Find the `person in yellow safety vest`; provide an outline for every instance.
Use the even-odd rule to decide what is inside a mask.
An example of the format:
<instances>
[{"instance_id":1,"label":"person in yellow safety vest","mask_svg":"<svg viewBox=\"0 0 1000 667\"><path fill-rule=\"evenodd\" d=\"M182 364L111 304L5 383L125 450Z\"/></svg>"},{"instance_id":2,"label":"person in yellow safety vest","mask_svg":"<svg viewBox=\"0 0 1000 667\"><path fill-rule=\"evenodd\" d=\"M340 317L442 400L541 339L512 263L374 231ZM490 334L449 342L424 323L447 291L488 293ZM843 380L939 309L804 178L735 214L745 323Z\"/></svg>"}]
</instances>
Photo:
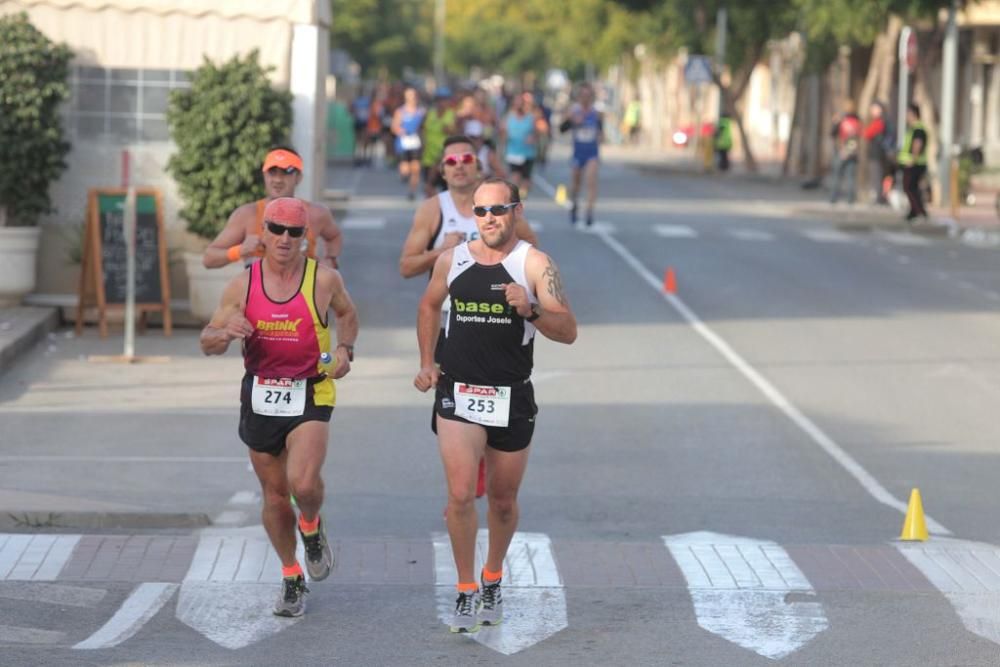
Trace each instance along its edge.
<instances>
[{"instance_id":1,"label":"person in yellow safety vest","mask_svg":"<svg viewBox=\"0 0 1000 667\"><path fill-rule=\"evenodd\" d=\"M731 121L728 115L723 114L720 117L714 136L713 146L717 156L717 164L720 171L727 171L729 167L729 160L728 153L731 148L733 143Z\"/></svg>"},{"instance_id":2,"label":"person in yellow safety vest","mask_svg":"<svg viewBox=\"0 0 1000 667\"><path fill-rule=\"evenodd\" d=\"M921 186L921 182L927 170L927 133L925 127L921 122L919 108L914 104L910 104L907 109L907 125L905 138L897 157L898 163L903 173L903 189L909 201L910 209L905 219L908 223L918 217L927 217L927 212L924 206Z\"/></svg>"}]
</instances>

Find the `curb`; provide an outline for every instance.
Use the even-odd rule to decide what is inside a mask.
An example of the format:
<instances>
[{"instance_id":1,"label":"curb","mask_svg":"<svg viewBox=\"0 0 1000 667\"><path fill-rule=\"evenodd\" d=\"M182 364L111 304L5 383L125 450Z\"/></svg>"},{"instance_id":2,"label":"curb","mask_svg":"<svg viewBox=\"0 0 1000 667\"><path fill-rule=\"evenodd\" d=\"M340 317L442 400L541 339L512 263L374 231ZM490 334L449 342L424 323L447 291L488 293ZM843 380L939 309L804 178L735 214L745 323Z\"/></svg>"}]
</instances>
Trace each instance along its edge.
<instances>
[{"instance_id":1,"label":"curb","mask_svg":"<svg viewBox=\"0 0 1000 667\"><path fill-rule=\"evenodd\" d=\"M188 530L202 528L212 525L212 521L206 513L153 513L131 512L73 512L0 510L0 531L16 533L51 532L58 532L70 530L110 530L121 531L177 529Z\"/></svg>"},{"instance_id":2,"label":"curb","mask_svg":"<svg viewBox=\"0 0 1000 667\"><path fill-rule=\"evenodd\" d=\"M6 340L0 338L0 374L6 371L14 362L18 358L60 325L60 314L58 308L42 308L34 307L22 309L28 311L48 311L36 321L21 331L16 331Z\"/></svg>"}]
</instances>

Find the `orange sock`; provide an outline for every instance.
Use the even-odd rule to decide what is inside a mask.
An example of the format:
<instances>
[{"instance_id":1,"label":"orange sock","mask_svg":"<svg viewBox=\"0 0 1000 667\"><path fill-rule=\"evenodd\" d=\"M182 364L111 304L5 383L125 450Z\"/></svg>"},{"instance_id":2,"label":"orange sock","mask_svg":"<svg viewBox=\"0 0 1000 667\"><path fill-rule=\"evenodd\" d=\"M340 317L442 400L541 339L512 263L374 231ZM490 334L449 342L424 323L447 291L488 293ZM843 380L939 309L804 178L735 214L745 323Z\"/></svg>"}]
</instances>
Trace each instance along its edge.
<instances>
[{"instance_id":1,"label":"orange sock","mask_svg":"<svg viewBox=\"0 0 1000 667\"><path fill-rule=\"evenodd\" d=\"M458 583L456 587L459 593L472 593L478 590L478 584L474 583Z\"/></svg>"},{"instance_id":2,"label":"orange sock","mask_svg":"<svg viewBox=\"0 0 1000 667\"><path fill-rule=\"evenodd\" d=\"M286 578L294 578L300 576L304 576L303 571L301 567L297 561L291 566L282 566L282 576Z\"/></svg>"},{"instance_id":3,"label":"orange sock","mask_svg":"<svg viewBox=\"0 0 1000 667\"><path fill-rule=\"evenodd\" d=\"M318 513L313 521L308 521L303 514L299 516L299 528L303 533L308 535L316 533L319 529L320 518Z\"/></svg>"},{"instance_id":4,"label":"orange sock","mask_svg":"<svg viewBox=\"0 0 1000 667\"><path fill-rule=\"evenodd\" d=\"M502 577L502 568L499 570L494 572L489 570L484 566L482 570L482 579L484 582L495 583L501 581Z\"/></svg>"}]
</instances>

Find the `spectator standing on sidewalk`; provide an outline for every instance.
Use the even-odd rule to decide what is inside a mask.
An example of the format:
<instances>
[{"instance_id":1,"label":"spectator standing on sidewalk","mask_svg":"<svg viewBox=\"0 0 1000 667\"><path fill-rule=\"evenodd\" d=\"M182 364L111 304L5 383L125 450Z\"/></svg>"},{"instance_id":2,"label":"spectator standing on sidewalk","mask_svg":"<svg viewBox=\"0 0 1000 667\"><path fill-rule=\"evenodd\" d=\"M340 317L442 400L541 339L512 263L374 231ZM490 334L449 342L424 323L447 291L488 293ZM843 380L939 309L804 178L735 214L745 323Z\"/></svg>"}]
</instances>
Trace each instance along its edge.
<instances>
[{"instance_id":1,"label":"spectator standing on sidewalk","mask_svg":"<svg viewBox=\"0 0 1000 667\"><path fill-rule=\"evenodd\" d=\"M869 183L873 193L872 201L880 205L887 205L885 179L891 175L893 159L894 137L893 129L886 118L884 104L876 101L871 104L869 110L869 120L863 132L863 138L868 144L868 169Z\"/></svg>"},{"instance_id":2,"label":"spectator standing on sidewalk","mask_svg":"<svg viewBox=\"0 0 1000 667\"><path fill-rule=\"evenodd\" d=\"M714 136L714 148L716 153L718 169L721 171L728 171L730 163L728 154L732 147L733 142L732 137L732 124L728 114L724 113L720 116Z\"/></svg>"},{"instance_id":3,"label":"spectator standing on sidewalk","mask_svg":"<svg viewBox=\"0 0 1000 667\"><path fill-rule=\"evenodd\" d=\"M840 197L842 184L846 179L847 199L849 204L854 204L856 199L856 181L858 156L862 125L853 101L849 100L845 103L845 112L837 124L836 133L836 149L838 160L831 199L831 204L835 204Z\"/></svg>"},{"instance_id":4,"label":"spectator standing on sidewalk","mask_svg":"<svg viewBox=\"0 0 1000 667\"><path fill-rule=\"evenodd\" d=\"M921 188L921 182L927 170L927 154L926 150L927 138L926 130L920 119L920 111L916 104L910 104L907 109L907 126L905 138L897 157L897 161L903 172L903 189L908 199L910 206L910 210L904 219L909 222L918 217L927 217L927 212L924 206Z\"/></svg>"},{"instance_id":5,"label":"spectator standing on sidewalk","mask_svg":"<svg viewBox=\"0 0 1000 667\"><path fill-rule=\"evenodd\" d=\"M279 616L296 617L304 614L307 589L304 574L296 556L296 527L303 540L307 573L313 582L327 578L334 563L320 511L325 497L321 470L326 455L330 420L336 400L336 380L350 372L358 326L356 311L339 272L303 255L302 242L310 216L306 202L284 196L268 203L264 211L265 230L262 239L266 255L228 282L216 312L199 337L205 355L222 355L234 340L241 343L245 363L238 434L249 449L249 459L260 482L263 500L262 522L282 565L283 588L272 613ZM331 307L336 317L336 346L331 356L329 311ZM300 513L297 518L290 498L294 493Z\"/></svg>"}]
</instances>

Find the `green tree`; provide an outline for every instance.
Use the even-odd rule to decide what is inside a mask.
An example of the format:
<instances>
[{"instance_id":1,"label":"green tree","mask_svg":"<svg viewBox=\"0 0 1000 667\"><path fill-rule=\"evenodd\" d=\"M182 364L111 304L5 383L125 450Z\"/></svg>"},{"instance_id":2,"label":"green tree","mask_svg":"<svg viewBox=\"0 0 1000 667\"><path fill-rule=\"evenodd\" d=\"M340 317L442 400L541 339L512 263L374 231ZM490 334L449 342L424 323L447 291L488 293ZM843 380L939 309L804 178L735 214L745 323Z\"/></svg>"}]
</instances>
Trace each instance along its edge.
<instances>
[{"instance_id":1,"label":"green tree","mask_svg":"<svg viewBox=\"0 0 1000 667\"><path fill-rule=\"evenodd\" d=\"M72 51L66 46L53 43L30 23L25 13L0 17L0 143L0 225L35 225L40 215L51 211L49 188L67 166L64 159L70 148L64 137L58 106L70 95L67 80Z\"/></svg>"},{"instance_id":2,"label":"green tree","mask_svg":"<svg viewBox=\"0 0 1000 667\"><path fill-rule=\"evenodd\" d=\"M168 162L167 169L177 182L184 205L179 214L187 223L188 230L205 238L214 238L230 214L237 206L264 195L260 166L264 153L273 146L287 141L292 122L291 93L273 88L255 50L244 58L237 57L219 66L207 60L194 73L190 88L172 91L166 116L177 149Z\"/></svg>"},{"instance_id":3,"label":"green tree","mask_svg":"<svg viewBox=\"0 0 1000 667\"><path fill-rule=\"evenodd\" d=\"M417 70L428 70L431 66L434 0L331 0L332 16L331 47L345 50L362 67L367 77L382 76L400 77L407 66Z\"/></svg>"}]
</instances>

